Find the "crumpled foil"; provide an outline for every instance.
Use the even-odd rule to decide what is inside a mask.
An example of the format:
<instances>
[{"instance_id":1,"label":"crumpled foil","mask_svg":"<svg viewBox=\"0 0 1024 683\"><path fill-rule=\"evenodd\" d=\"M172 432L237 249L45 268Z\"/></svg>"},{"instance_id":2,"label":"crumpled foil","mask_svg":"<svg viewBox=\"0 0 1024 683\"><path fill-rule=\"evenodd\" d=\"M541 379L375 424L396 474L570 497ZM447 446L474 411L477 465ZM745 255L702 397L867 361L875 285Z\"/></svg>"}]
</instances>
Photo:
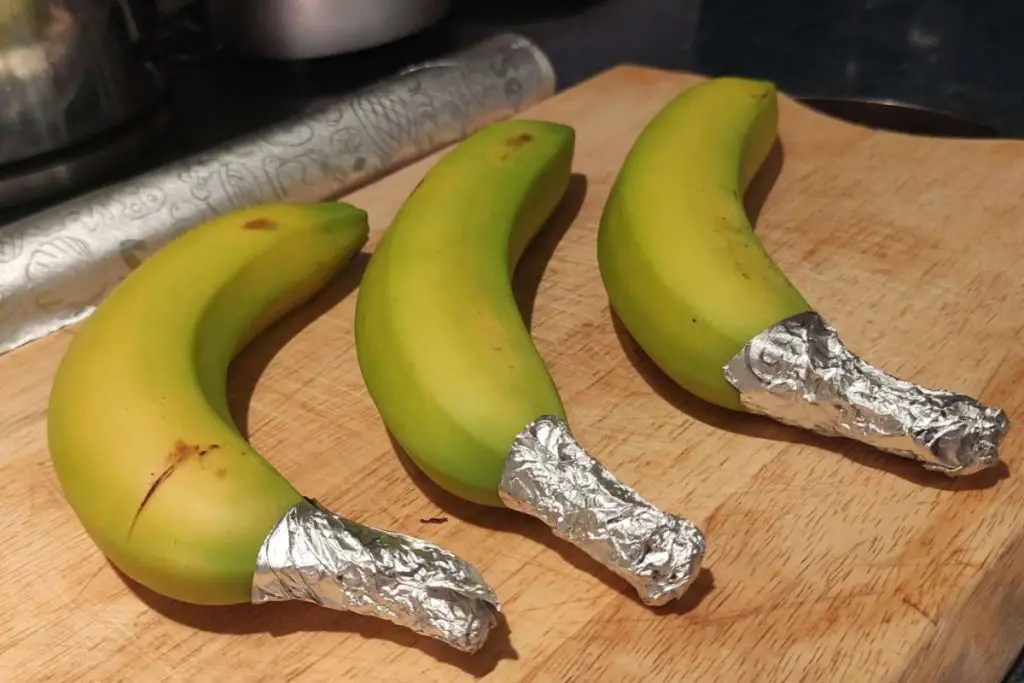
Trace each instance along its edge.
<instances>
[{"instance_id":1,"label":"crumpled foil","mask_svg":"<svg viewBox=\"0 0 1024 683\"><path fill-rule=\"evenodd\" d=\"M536 45L516 34L501 34L449 57L411 66L391 79L344 97L321 102L294 118L228 144L82 196L0 228L0 354L88 317L97 305L135 266L172 238L203 221L232 210L266 202L320 201L341 195L462 138L492 122L509 117L554 93L555 81L551 63Z\"/></svg>"},{"instance_id":2,"label":"crumpled foil","mask_svg":"<svg viewBox=\"0 0 1024 683\"><path fill-rule=\"evenodd\" d=\"M739 391L741 403L747 410L828 436L849 437L884 451L920 461L925 469L953 476L968 475L998 464L998 446L1009 427L1009 419L1001 409L983 406L973 398L943 390L925 388L897 378L866 363L846 348L835 331L818 313L808 312L783 320L755 337L723 368L726 379Z\"/></svg>"},{"instance_id":3,"label":"crumpled foil","mask_svg":"<svg viewBox=\"0 0 1024 683\"><path fill-rule=\"evenodd\" d=\"M632 585L644 603L653 606L663 605L682 596L698 575L706 546L704 535L692 522L659 509L616 478L584 451L572 435L565 421L555 416L541 416L517 435L502 473L499 496L507 507L541 519L561 538L575 545Z\"/></svg>"},{"instance_id":4,"label":"crumpled foil","mask_svg":"<svg viewBox=\"0 0 1024 683\"><path fill-rule=\"evenodd\" d=\"M473 566L453 554L426 541L357 524L327 510L310 498L294 506L270 533L259 551L251 597L253 604L296 599L329 608L378 617L442 641L456 649L473 654L482 647L496 623L500 607L496 596Z\"/></svg>"}]
</instances>

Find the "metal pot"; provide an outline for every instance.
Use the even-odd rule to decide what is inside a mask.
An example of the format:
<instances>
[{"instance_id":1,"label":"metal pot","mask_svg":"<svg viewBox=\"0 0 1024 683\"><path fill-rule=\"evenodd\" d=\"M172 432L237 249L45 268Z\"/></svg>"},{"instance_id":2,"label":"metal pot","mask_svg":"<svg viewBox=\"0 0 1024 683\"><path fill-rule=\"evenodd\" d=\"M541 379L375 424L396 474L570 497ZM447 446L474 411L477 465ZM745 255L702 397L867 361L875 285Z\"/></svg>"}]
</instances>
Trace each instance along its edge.
<instances>
[{"instance_id":1,"label":"metal pot","mask_svg":"<svg viewBox=\"0 0 1024 683\"><path fill-rule=\"evenodd\" d=\"M439 20L449 9L449 0L206 0L212 27L227 49L256 57L275 59L306 59L356 51L391 42L424 29Z\"/></svg>"},{"instance_id":2,"label":"metal pot","mask_svg":"<svg viewBox=\"0 0 1024 683\"><path fill-rule=\"evenodd\" d=\"M65 148L117 126L151 105L163 94L163 84L154 69L140 57L136 47L145 28L138 6L130 0L0 0L0 165L26 159Z\"/></svg>"}]
</instances>

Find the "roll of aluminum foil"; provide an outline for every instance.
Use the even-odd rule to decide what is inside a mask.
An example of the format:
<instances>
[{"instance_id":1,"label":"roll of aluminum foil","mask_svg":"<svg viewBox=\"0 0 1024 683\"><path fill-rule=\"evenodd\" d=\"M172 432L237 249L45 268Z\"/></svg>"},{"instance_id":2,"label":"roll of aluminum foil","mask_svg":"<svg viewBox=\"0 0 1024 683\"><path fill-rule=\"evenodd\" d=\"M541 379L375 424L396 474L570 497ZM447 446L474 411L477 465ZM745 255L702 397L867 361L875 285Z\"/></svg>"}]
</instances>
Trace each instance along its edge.
<instances>
[{"instance_id":1,"label":"roll of aluminum foil","mask_svg":"<svg viewBox=\"0 0 1024 683\"><path fill-rule=\"evenodd\" d=\"M572 435L565 421L555 416L542 416L530 424L516 437L502 474L499 495L507 507L541 519L560 537L575 545L632 585L644 603L653 606L663 605L682 596L698 575L706 546L704 535L692 522L661 510L616 478L581 447Z\"/></svg>"},{"instance_id":2,"label":"roll of aluminum foil","mask_svg":"<svg viewBox=\"0 0 1024 683\"><path fill-rule=\"evenodd\" d=\"M319 201L336 197L456 141L492 122L508 117L554 93L555 79L551 64L539 48L525 38L504 33L449 57L411 66L390 79L350 95L317 104L300 115L239 140L80 197L0 228L0 354L88 317L102 299L140 262L175 236L212 217L238 208L266 202Z\"/></svg>"},{"instance_id":3,"label":"roll of aluminum foil","mask_svg":"<svg viewBox=\"0 0 1024 683\"><path fill-rule=\"evenodd\" d=\"M968 475L994 466L999 462L998 447L1010 425L1007 415L1000 408L983 406L974 398L947 391L926 388L897 378L866 363L846 348L835 331L818 313L808 312L783 320L755 337L723 368L727 380L739 391L741 403L747 410L828 436L848 437L890 453L919 461L925 469L953 476Z\"/></svg>"},{"instance_id":4,"label":"roll of aluminum foil","mask_svg":"<svg viewBox=\"0 0 1024 683\"><path fill-rule=\"evenodd\" d=\"M272 530L259 551L252 589L252 603L299 600L329 608L381 618L443 642L456 649L472 653L480 649L497 622L499 605L495 595L474 567L457 556L426 541L357 524L331 512L310 499L295 505Z\"/></svg>"}]
</instances>

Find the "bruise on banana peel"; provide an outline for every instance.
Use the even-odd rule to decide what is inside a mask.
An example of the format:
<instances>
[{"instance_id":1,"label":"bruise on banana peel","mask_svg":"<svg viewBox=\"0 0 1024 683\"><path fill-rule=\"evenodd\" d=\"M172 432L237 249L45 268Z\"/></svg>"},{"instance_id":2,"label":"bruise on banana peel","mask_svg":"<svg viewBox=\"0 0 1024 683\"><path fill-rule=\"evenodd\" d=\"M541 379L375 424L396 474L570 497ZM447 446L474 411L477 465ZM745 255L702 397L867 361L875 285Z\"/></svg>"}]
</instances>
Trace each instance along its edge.
<instances>
[{"instance_id":1,"label":"bruise on banana peel","mask_svg":"<svg viewBox=\"0 0 1024 683\"><path fill-rule=\"evenodd\" d=\"M523 147L532 141L534 138L532 134L525 132L510 136L505 142L510 151L505 153L501 156L502 160L508 159L511 153Z\"/></svg>"},{"instance_id":2,"label":"bruise on banana peel","mask_svg":"<svg viewBox=\"0 0 1024 683\"><path fill-rule=\"evenodd\" d=\"M510 148L516 149L521 147L535 138L531 133L524 132L513 136L507 139L506 143Z\"/></svg>"},{"instance_id":3,"label":"bruise on banana peel","mask_svg":"<svg viewBox=\"0 0 1024 683\"><path fill-rule=\"evenodd\" d=\"M358 294L355 331L358 360L366 386L391 434L416 465L435 483L468 501L515 510L541 519L559 535L629 582L647 605L661 605L683 595L697 575L705 546L703 534L689 521L660 510L610 474L572 438L558 391L526 328L512 292L511 273L525 248L553 213L569 187L575 140L573 128L557 123L516 119L493 124L462 141L429 169L396 216L371 257Z\"/></svg>"},{"instance_id":4,"label":"bruise on banana peel","mask_svg":"<svg viewBox=\"0 0 1024 683\"><path fill-rule=\"evenodd\" d=\"M265 218L257 218L246 222L243 226L244 229L249 230L273 230L278 227L275 221Z\"/></svg>"},{"instance_id":5,"label":"bruise on banana peel","mask_svg":"<svg viewBox=\"0 0 1024 683\"><path fill-rule=\"evenodd\" d=\"M852 438L890 453L916 460L925 468L957 477L997 466L999 445L1010 425L1005 412L958 393L918 386L873 367L847 349L834 329L816 312L766 252L744 212L741 197L775 143L778 116L777 93L772 83L724 76L692 86L664 106L641 132L627 155L605 205L598 233L598 264L612 310L648 356L675 382L700 398L725 408L756 413L828 436Z\"/></svg>"},{"instance_id":6,"label":"bruise on banana peel","mask_svg":"<svg viewBox=\"0 0 1024 683\"><path fill-rule=\"evenodd\" d=\"M343 268L368 240L367 214L347 204L333 203L263 205L228 213L181 234L131 271L78 330L56 372L47 413L48 442L54 468L67 500L98 547L126 576L169 598L209 605L297 600L383 618L467 652L479 650L497 621L498 600L474 567L452 553L423 540L356 524L302 495L244 439L230 419L224 395L229 364L242 345L282 313L300 306Z\"/></svg>"},{"instance_id":7,"label":"bruise on banana peel","mask_svg":"<svg viewBox=\"0 0 1024 683\"><path fill-rule=\"evenodd\" d=\"M220 448L219 444L211 444L205 447L188 444L179 439L174 444L167 458L167 465L156 477L145 493L132 519L128 532L129 539L134 531L138 518L154 495L161 486L178 468L181 464L190 460L200 460L210 452ZM226 469L218 469L218 476L222 478L226 473Z\"/></svg>"}]
</instances>

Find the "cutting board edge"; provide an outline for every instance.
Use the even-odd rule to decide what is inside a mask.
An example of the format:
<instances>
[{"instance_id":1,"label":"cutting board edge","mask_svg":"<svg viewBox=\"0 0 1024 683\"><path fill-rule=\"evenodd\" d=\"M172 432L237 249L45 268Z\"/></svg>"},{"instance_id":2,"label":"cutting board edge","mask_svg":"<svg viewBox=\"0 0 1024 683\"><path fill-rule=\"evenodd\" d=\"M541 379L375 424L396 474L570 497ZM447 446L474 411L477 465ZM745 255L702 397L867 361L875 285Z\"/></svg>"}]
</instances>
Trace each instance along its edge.
<instances>
[{"instance_id":1,"label":"cutting board edge","mask_svg":"<svg viewBox=\"0 0 1024 683\"><path fill-rule=\"evenodd\" d=\"M686 69L674 69L644 65L632 62L623 62L600 71L572 87L557 93L553 99L578 87L607 78L626 77L643 85L643 81L663 79L666 75L675 79L683 78L679 93L698 83L720 77L738 77L771 82L776 87L780 104L785 101L785 106L798 108L807 114L818 118L827 125L842 127L868 133L884 138L923 140L929 140L937 142L981 146L994 143L1024 147L1024 139L1010 138L962 138L927 135L873 128L869 126L840 118L820 111L800 101L802 95L783 86L775 79L752 76L732 72L714 75L704 74ZM531 106L530 110L549 100Z\"/></svg>"},{"instance_id":2,"label":"cutting board edge","mask_svg":"<svg viewBox=\"0 0 1024 683\"><path fill-rule=\"evenodd\" d=\"M960 683L982 679L983 674L1001 669L1006 676L1023 652L1024 648L1010 646L1005 634L1010 628L1018 634L1015 642L1024 643L1024 528L1020 528L1003 547L994 561L978 571L963 597L946 614L930 615L905 596L901 596L904 603L918 611L936 627L934 631L921 633L911 654L906 659L897 683ZM964 625L977 626L980 622L983 628L965 631ZM1002 646L995 650L985 648L994 643ZM994 583L996 590L987 590ZM1016 618L1002 618L1015 614Z\"/></svg>"}]
</instances>

